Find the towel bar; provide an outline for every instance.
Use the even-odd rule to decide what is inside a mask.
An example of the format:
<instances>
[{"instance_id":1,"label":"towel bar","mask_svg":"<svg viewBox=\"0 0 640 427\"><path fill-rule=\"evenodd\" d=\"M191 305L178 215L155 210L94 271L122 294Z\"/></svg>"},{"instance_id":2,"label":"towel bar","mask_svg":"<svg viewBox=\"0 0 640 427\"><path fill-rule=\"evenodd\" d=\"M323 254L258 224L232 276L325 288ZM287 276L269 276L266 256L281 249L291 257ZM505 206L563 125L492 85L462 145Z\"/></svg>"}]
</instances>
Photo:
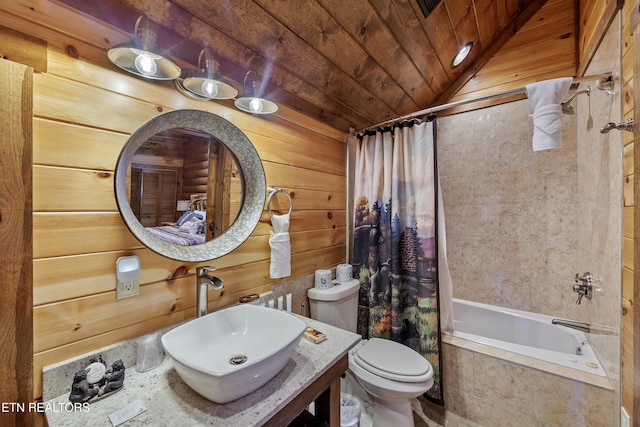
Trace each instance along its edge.
<instances>
[{"instance_id":1,"label":"towel bar","mask_svg":"<svg viewBox=\"0 0 640 427\"><path fill-rule=\"evenodd\" d=\"M271 210L271 201L274 196L279 193L282 193L286 195L289 200L289 205L290 203L288 215L292 214L293 202L291 195L285 190L281 188L272 187L268 187L269 194L267 202L267 209L270 216L273 217L273 214Z\"/></svg>"}]
</instances>

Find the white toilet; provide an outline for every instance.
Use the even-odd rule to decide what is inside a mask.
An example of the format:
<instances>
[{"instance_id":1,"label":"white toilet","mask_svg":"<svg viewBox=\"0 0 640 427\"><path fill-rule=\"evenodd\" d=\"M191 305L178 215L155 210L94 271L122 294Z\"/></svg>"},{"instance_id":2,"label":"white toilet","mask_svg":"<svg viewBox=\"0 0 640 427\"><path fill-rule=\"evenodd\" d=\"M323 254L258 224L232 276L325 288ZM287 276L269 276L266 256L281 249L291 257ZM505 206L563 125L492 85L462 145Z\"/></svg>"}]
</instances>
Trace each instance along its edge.
<instances>
[{"instance_id":1,"label":"white toilet","mask_svg":"<svg viewBox=\"0 0 640 427\"><path fill-rule=\"evenodd\" d=\"M413 418L410 400L428 391L433 386L433 370L429 362L424 357L408 347L393 341L376 338L361 341L349 353L349 370L363 389L374 398L373 426L414 427ZM359 283L356 279L327 289L312 288L308 290L311 318L356 333L357 321L357 307Z\"/></svg>"}]
</instances>

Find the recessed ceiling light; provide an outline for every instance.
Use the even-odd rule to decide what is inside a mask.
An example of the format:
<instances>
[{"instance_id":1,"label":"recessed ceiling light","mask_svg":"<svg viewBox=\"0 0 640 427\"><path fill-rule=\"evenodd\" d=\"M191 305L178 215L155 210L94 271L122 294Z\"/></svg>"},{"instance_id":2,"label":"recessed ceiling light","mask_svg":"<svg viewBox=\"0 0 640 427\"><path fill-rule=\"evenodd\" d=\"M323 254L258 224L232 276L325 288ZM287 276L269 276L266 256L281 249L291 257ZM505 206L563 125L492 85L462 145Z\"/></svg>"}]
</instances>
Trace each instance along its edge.
<instances>
[{"instance_id":1,"label":"recessed ceiling light","mask_svg":"<svg viewBox=\"0 0 640 427\"><path fill-rule=\"evenodd\" d=\"M460 48L455 56L452 61L450 66L451 68L455 68L458 66L466 59L470 52L473 46L473 42L468 42Z\"/></svg>"}]
</instances>

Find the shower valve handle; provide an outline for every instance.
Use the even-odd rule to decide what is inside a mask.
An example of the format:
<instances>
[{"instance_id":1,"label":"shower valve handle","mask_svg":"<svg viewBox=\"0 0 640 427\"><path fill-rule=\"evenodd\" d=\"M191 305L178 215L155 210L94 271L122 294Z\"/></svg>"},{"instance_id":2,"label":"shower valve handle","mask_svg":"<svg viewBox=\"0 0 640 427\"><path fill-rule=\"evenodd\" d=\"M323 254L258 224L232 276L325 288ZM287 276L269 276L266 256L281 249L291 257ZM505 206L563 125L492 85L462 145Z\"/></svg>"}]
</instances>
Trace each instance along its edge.
<instances>
[{"instance_id":1,"label":"shower valve handle","mask_svg":"<svg viewBox=\"0 0 640 427\"><path fill-rule=\"evenodd\" d=\"M588 272L581 276L576 272L575 278L575 282L572 288L574 292L578 293L578 297L575 304L580 304L583 297L587 297L588 300L592 299L593 291L593 276Z\"/></svg>"},{"instance_id":2,"label":"shower valve handle","mask_svg":"<svg viewBox=\"0 0 640 427\"><path fill-rule=\"evenodd\" d=\"M575 279L575 283L578 284L582 282L588 285L592 284L594 282L594 278L592 274L588 272L587 272L582 276L581 276L577 273L576 272Z\"/></svg>"}]
</instances>

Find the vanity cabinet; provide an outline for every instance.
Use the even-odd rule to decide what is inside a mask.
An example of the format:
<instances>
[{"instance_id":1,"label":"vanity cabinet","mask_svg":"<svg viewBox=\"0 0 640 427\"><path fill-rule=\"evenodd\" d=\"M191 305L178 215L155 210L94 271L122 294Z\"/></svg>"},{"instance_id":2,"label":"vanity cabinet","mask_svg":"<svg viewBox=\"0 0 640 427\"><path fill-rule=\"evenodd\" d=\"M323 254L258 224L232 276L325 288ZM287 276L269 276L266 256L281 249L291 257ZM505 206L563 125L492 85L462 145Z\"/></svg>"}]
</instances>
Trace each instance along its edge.
<instances>
[{"instance_id":1,"label":"vanity cabinet","mask_svg":"<svg viewBox=\"0 0 640 427\"><path fill-rule=\"evenodd\" d=\"M322 420L328 422L331 427L340 427L340 381L341 375L348 369L348 356L345 355L331 367L328 371L321 375L308 387L299 394L280 411L264 424L267 426L279 427L286 425L292 421L309 406L312 401L315 401L316 416Z\"/></svg>"},{"instance_id":2,"label":"vanity cabinet","mask_svg":"<svg viewBox=\"0 0 640 427\"><path fill-rule=\"evenodd\" d=\"M204 398L187 386L175 371L171 359L166 356L160 366L148 372L138 373L134 367L127 368L124 387L117 393L90 404L90 411L62 412L50 412L46 414L49 427L55 427L85 425L111 427L108 416L136 400L141 400L147 410L126 423L128 427L153 425L160 426L188 425L192 427L203 426L257 426L278 427L287 426L314 401L316 416L336 427L340 427L340 377L348 368L348 351L361 340L359 335L310 319L299 316L307 325L326 333L328 338L317 345L302 338L290 360L276 376L259 389L241 398L226 404L217 404ZM68 400L68 392L46 402L55 406L64 405ZM87 360L98 355L100 351L83 356ZM69 363L79 363L77 358Z\"/></svg>"}]
</instances>

